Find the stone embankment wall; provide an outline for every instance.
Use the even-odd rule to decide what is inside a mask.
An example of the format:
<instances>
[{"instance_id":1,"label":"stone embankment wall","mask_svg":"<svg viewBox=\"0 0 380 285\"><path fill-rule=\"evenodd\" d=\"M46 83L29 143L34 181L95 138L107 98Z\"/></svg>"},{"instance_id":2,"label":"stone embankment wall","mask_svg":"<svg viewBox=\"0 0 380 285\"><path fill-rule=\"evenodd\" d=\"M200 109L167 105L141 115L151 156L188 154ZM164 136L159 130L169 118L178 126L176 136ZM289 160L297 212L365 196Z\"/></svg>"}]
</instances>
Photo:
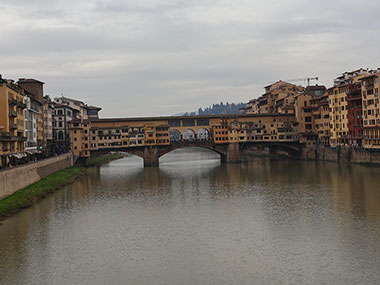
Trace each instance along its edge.
<instances>
[{"instance_id":1,"label":"stone embankment wall","mask_svg":"<svg viewBox=\"0 0 380 285\"><path fill-rule=\"evenodd\" d=\"M27 164L13 169L9 169L0 171L0 200L29 185L34 183L47 176L55 172L68 167L73 166L73 157L71 153L60 155L60 156L42 160L37 162Z\"/></svg>"},{"instance_id":2,"label":"stone embankment wall","mask_svg":"<svg viewBox=\"0 0 380 285\"><path fill-rule=\"evenodd\" d=\"M315 159L324 161L341 162L369 163L373 163L380 164L380 151L374 151L366 150L362 148L356 148L342 147L332 148L327 146L319 145L305 145L302 152L302 158L307 159Z\"/></svg>"}]
</instances>

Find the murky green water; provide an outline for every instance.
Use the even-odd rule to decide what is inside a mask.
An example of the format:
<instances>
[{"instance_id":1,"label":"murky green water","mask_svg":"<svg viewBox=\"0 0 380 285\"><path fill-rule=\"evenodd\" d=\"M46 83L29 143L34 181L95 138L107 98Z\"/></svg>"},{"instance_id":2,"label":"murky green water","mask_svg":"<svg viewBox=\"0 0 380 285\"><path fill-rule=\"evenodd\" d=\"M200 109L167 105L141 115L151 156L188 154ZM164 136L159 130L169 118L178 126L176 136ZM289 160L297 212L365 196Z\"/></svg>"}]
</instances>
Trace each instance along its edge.
<instances>
[{"instance_id":1,"label":"murky green water","mask_svg":"<svg viewBox=\"0 0 380 285\"><path fill-rule=\"evenodd\" d=\"M3 222L0 228L0 284L380 284L380 168L287 160L272 160L261 158L239 164L220 164L217 156L210 152L186 149L160 158L160 168L143 168L141 159L134 157L123 159L92 169L76 183L52 195L38 204Z\"/></svg>"}]
</instances>

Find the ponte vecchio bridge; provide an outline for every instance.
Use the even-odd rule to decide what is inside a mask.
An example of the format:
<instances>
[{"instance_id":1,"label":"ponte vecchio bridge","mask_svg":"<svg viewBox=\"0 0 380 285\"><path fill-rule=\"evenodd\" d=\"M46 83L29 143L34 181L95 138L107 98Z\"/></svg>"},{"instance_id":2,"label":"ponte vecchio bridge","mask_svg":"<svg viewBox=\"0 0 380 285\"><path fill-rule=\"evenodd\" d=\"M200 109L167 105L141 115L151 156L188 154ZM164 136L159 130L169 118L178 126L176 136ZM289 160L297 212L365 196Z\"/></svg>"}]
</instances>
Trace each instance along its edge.
<instances>
[{"instance_id":1,"label":"ponte vecchio bridge","mask_svg":"<svg viewBox=\"0 0 380 285\"><path fill-rule=\"evenodd\" d=\"M74 120L69 123L71 149L76 158L87 158L100 153L115 151L124 151L142 157L146 166L154 166L159 164L159 157L173 150L185 147L199 147L208 149L220 154L222 162L239 162L243 151L251 147L262 148L269 152L283 151L294 154L300 151L300 147L298 135L298 124L294 116L290 114L247 114L243 115L181 116L130 118L112 118L104 119Z\"/></svg>"}]
</instances>

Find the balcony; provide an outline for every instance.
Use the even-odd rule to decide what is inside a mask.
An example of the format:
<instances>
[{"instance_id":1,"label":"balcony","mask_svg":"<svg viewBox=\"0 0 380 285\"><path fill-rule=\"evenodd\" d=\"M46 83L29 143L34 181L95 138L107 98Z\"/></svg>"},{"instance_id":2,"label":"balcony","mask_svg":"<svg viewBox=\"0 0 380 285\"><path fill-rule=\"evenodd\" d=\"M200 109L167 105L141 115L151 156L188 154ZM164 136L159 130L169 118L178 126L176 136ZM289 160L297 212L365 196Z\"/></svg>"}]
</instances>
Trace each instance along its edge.
<instances>
[{"instance_id":1,"label":"balcony","mask_svg":"<svg viewBox=\"0 0 380 285\"><path fill-rule=\"evenodd\" d=\"M3 141L10 141L11 139L11 137L9 133L7 132L0 132L0 140Z\"/></svg>"},{"instance_id":2,"label":"balcony","mask_svg":"<svg viewBox=\"0 0 380 285\"><path fill-rule=\"evenodd\" d=\"M9 113L9 117L17 117L17 115L18 115L16 111L10 111Z\"/></svg>"},{"instance_id":3,"label":"balcony","mask_svg":"<svg viewBox=\"0 0 380 285\"><path fill-rule=\"evenodd\" d=\"M0 140L4 142L11 142L20 141L18 142L26 141L26 137L22 136L14 136L12 135L8 132L0 132Z\"/></svg>"},{"instance_id":4,"label":"balcony","mask_svg":"<svg viewBox=\"0 0 380 285\"><path fill-rule=\"evenodd\" d=\"M290 128L278 128L278 133L292 133L295 131Z\"/></svg>"},{"instance_id":5,"label":"balcony","mask_svg":"<svg viewBox=\"0 0 380 285\"><path fill-rule=\"evenodd\" d=\"M26 104L20 101L18 101L17 104L17 106L21 108L21 109L25 109L26 108Z\"/></svg>"},{"instance_id":6,"label":"balcony","mask_svg":"<svg viewBox=\"0 0 380 285\"><path fill-rule=\"evenodd\" d=\"M10 123L9 127L11 130L16 129L17 129L17 124L13 123Z\"/></svg>"},{"instance_id":7,"label":"balcony","mask_svg":"<svg viewBox=\"0 0 380 285\"><path fill-rule=\"evenodd\" d=\"M17 104L17 100L13 99L14 98L9 98L8 101L9 104L12 105L16 105Z\"/></svg>"}]
</instances>

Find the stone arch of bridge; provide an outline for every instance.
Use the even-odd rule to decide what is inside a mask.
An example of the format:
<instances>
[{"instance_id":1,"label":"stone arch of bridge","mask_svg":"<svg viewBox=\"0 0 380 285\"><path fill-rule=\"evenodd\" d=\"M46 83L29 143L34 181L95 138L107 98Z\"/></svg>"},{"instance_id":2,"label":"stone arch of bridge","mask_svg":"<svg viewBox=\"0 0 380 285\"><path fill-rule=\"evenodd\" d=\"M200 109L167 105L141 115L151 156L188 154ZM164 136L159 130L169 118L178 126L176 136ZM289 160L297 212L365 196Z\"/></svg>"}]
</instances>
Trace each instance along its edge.
<instances>
[{"instance_id":1,"label":"stone arch of bridge","mask_svg":"<svg viewBox=\"0 0 380 285\"><path fill-rule=\"evenodd\" d=\"M195 144L183 143L185 144L181 144L173 146L170 148L166 148L159 151L158 156L159 158L171 152L179 149L190 148L196 148L205 149L218 154L222 157L223 157L227 154L226 153L225 149L221 148L216 148L211 145L202 144L198 144L194 143Z\"/></svg>"},{"instance_id":2,"label":"stone arch of bridge","mask_svg":"<svg viewBox=\"0 0 380 285\"><path fill-rule=\"evenodd\" d=\"M107 149L97 150L91 152L91 155L100 156L101 156L114 152L119 152L137 156L143 159L144 159L144 152L142 148L137 148L129 147L131 148L119 147L117 148L111 148Z\"/></svg>"}]
</instances>

